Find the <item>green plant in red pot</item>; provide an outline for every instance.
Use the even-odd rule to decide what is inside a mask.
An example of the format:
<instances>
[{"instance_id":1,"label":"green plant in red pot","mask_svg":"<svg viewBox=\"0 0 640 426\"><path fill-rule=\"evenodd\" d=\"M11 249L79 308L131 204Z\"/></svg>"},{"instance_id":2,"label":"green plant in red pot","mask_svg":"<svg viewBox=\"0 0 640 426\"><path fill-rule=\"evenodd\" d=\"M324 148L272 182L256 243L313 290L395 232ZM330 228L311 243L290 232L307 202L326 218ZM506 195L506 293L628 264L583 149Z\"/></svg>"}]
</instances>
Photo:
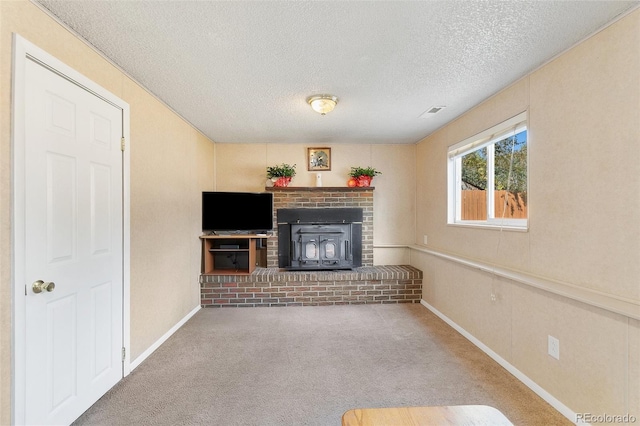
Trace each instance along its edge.
<instances>
[{"instance_id":1,"label":"green plant in red pot","mask_svg":"<svg viewBox=\"0 0 640 426\"><path fill-rule=\"evenodd\" d=\"M382 174L382 172L378 171L372 167L351 167L351 170L349 174L352 178L356 180L356 186L361 187L370 187L371 183L374 176Z\"/></svg>"},{"instance_id":2,"label":"green plant in red pot","mask_svg":"<svg viewBox=\"0 0 640 426\"><path fill-rule=\"evenodd\" d=\"M296 173L295 169L296 165L291 165L284 163L283 164L270 167L267 167L267 178L272 181L274 187L287 187Z\"/></svg>"}]
</instances>

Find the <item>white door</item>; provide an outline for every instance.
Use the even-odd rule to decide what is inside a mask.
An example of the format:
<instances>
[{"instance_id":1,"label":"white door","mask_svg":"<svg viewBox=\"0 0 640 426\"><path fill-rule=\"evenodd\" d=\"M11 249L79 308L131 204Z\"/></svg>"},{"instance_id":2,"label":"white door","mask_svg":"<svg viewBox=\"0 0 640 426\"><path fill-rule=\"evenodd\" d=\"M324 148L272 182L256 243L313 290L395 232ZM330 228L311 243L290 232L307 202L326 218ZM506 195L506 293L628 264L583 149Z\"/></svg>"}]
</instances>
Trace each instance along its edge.
<instances>
[{"instance_id":1,"label":"white door","mask_svg":"<svg viewBox=\"0 0 640 426\"><path fill-rule=\"evenodd\" d=\"M24 419L26 424L70 424L123 377L123 246L122 155L120 143L123 132L122 110L28 58L25 65L25 123L24 216L25 338L25 406Z\"/></svg>"}]
</instances>

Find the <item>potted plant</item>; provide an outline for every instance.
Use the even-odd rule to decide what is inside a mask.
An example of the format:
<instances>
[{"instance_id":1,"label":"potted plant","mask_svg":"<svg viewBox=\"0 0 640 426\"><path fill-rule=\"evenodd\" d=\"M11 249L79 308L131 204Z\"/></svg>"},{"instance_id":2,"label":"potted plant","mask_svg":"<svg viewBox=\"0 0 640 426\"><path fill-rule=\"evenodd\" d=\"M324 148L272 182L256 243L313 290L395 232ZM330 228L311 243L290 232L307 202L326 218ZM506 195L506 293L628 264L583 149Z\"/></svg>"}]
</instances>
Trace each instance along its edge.
<instances>
[{"instance_id":1,"label":"potted plant","mask_svg":"<svg viewBox=\"0 0 640 426\"><path fill-rule=\"evenodd\" d=\"M284 163L283 164L270 167L267 167L267 178L270 179L275 187L284 187L288 186L292 178L296 173L295 169L296 165L291 165Z\"/></svg>"},{"instance_id":2,"label":"potted plant","mask_svg":"<svg viewBox=\"0 0 640 426\"><path fill-rule=\"evenodd\" d=\"M351 177L348 182L348 186L352 187L356 186L361 187L369 187L374 176L381 174L383 173L379 171L372 167L351 167L351 170L349 174Z\"/></svg>"}]
</instances>

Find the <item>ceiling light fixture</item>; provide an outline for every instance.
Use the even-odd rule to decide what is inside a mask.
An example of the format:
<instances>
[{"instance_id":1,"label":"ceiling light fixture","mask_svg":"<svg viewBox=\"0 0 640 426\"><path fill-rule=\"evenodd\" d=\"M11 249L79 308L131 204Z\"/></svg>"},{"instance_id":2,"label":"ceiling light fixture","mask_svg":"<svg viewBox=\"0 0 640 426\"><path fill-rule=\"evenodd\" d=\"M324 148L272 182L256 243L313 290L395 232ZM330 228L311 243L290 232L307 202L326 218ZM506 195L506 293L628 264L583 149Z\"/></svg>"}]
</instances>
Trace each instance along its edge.
<instances>
[{"instance_id":1,"label":"ceiling light fixture","mask_svg":"<svg viewBox=\"0 0 640 426\"><path fill-rule=\"evenodd\" d=\"M338 101L338 97L331 95L314 95L307 98L307 103L311 106L313 110L319 113L323 116L332 111L335 107Z\"/></svg>"}]
</instances>

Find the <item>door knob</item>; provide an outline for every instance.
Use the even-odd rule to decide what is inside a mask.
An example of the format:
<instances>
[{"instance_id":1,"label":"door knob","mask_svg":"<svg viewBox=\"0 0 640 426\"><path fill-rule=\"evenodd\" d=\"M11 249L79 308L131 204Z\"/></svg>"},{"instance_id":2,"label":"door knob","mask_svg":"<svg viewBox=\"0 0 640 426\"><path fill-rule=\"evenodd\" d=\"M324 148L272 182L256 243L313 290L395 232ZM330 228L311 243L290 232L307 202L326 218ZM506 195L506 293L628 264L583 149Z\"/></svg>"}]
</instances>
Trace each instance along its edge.
<instances>
[{"instance_id":1,"label":"door knob","mask_svg":"<svg viewBox=\"0 0 640 426\"><path fill-rule=\"evenodd\" d=\"M53 282L45 282L41 280L36 280L32 285L32 289L34 293L40 293L43 291L52 292L55 288L55 283Z\"/></svg>"}]
</instances>

